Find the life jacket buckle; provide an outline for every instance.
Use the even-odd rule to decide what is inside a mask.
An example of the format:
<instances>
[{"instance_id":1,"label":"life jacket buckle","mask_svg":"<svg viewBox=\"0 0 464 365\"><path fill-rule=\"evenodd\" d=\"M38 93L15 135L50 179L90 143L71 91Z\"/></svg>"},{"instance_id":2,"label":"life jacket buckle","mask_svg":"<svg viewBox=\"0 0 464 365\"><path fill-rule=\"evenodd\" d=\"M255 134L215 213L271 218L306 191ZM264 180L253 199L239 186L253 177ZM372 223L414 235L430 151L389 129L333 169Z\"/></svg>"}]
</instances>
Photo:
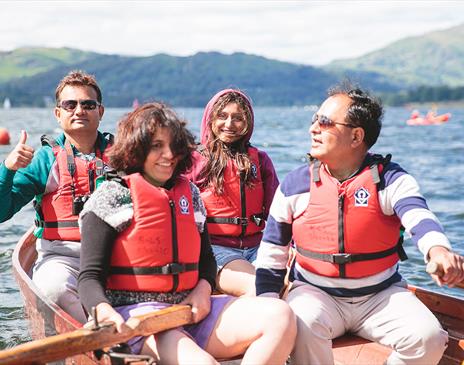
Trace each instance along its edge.
<instances>
[{"instance_id":1,"label":"life jacket buckle","mask_svg":"<svg viewBox=\"0 0 464 365\"><path fill-rule=\"evenodd\" d=\"M233 218L233 224L244 226L247 226L248 224L248 218L246 217L237 217Z\"/></svg>"},{"instance_id":2,"label":"life jacket buckle","mask_svg":"<svg viewBox=\"0 0 464 365\"><path fill-rule=\"evenodd\" d=\"M339 264L343 264L350 263L352 259L351 254L347 253L336 253L338 254L333 254L331 255L332 259L332 263Z\"/></svg>"},{"instance_id":3,"label":"life jacket buckle","mask_svg":"<svg viewBox=\"0 0 464 365\"><path fill-rule=\"evenodd\" d=\"M162 266L161 270L162 274L166 275L171 274L178 274L184 272L185 270L183 265L179 263L171 263L163 266Z\"/></svg>"},{"instance_id":4,"label":"life jacket buckle","mask_svg":"<svg viewBox=\"0 0 464 365\"><path fill-rule=\"evenodd\" d=\"M263 218L256 215L253 215L252 218L253 222L259 227L263 226L264 220Z\"/></svg>"}]
</instances>

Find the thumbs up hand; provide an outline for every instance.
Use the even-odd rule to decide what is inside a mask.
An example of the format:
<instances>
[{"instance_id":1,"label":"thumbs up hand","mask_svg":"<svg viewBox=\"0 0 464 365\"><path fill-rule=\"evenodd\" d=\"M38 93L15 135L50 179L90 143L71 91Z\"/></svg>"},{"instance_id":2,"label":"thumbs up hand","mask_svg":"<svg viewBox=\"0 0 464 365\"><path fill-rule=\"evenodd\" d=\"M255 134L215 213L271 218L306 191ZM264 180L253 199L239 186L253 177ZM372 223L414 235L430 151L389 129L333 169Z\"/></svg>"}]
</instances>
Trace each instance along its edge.
<instances>
[{"instance_id":1,"label":"thumbs up hand","mask_svg":"<svg viewBox=\"0 0 464 365\"><path fill-rule=\"evenodd\" d=\"M27 134L25 130L22 130L19 142L7 157L4 163L6 167L10 170L16 171L20 168L23 168L29 165L33 157L34 153L34 149L26 144L27 138Z\"/></svg>"}]
</instances>

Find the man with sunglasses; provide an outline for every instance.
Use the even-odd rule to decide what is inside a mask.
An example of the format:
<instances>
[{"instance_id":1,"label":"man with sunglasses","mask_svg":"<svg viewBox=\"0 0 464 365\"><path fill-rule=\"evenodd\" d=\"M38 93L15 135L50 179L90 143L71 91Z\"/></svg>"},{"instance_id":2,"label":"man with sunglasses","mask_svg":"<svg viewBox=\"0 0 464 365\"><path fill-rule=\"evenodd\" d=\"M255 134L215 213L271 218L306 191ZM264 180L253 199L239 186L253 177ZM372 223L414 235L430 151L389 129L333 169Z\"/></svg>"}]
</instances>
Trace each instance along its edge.
<instances>
[{"instance_id":1,"label":"man with sunglasses","mask_svg":"<svg viewBox=\"0 0 464 365\"><path fill-rule=\"evenodd\" d=\"M332 339L349 332L391 347L393 351L387 360L386 364L438 364L446 347L447 335L431 312L406 288L406 284L398 270L398 262L405 258L400 231L403 227L424 256L425 261L434 261L443 266L445 273L441 278L433 277L438 283L452 286L464 279L464 259L452 252L451 247L436 216L429 210L415 179L397 164L390 161L390 155L385 157L368 152L379 136L383 111L381 104L361 89L345 85L331 90L328 97L313 117L309 131L311 138L310 163L291 172L277 189L270 211L270 215L258 253L256 283L257 295L277 296L283 287L289 253L295 251L295 260L291 266L290 279L293 283L286 299L297 316L298 335L292 357L293 364L333 364Z\"/></svg>"},{"instance_id":2,"label":"man with sunglasses","mask_svg":"<svg viewBox=\"0 0 464 365\"><path fill-rule=\"evenodd\" d=\"M78 215L85 202L96 187L97 180L107 168L106 152L112 141L112 135L97 131L104 112L101 91L94 77L81 71L72 71L61 80L56 89L56 105L54 113L63 133L56 138L41 136L42 147L36 152L27 143L27 133L23 130L17 145L0 166L0 222L8 220L25 205L33 199L36 212L35 231L38 257L33 270L32 280L42 292L80 322L86 322L86 315L80 303L77 293L77 280L79 272L80 248L80 235L78 223Z\"/></svg>"}]
</instances>

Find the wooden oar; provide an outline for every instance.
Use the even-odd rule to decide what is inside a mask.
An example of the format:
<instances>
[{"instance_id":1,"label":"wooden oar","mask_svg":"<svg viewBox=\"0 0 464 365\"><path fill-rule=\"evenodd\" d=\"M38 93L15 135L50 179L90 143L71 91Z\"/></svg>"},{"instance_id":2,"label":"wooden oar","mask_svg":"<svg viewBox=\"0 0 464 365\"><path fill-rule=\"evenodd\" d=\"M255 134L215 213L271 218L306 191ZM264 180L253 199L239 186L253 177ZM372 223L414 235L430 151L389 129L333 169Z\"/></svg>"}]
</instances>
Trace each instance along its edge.
<instances>
[{"instance_id":1,"label":"wooden oar","mask_svg":"<svg viewBox=\"0 0 464 365\"><path fill-rule=\"evenodd\" d=\"M114 345L118 343L124 342L136 336L145 336L187 324L191 323L192 319L190 306L182 305L177 305L164 309L143 315L132 317L126 321L127 326L121 334L116 331L116 327L112 324L104 325L95 329L91 329L83 328L73 331L22 344L10 349L0 351L0 364L5 365L24 365L41 364L66 358L72 356Z\"/></svg>"},{"instance_id":2,"label":"wooden oar","mask_svg":"<svg viewBox=\"0 0 464 365\"><path fill-rule=\"evenodd\" d=\"M428 263L426 267L426 272L430 274L430 275L434 275L443 276L444 274L443 268L435 262L432 261ZM464 288L464 282L459 283L455 284L455 287Z\"/></svg>"}]
</instances>

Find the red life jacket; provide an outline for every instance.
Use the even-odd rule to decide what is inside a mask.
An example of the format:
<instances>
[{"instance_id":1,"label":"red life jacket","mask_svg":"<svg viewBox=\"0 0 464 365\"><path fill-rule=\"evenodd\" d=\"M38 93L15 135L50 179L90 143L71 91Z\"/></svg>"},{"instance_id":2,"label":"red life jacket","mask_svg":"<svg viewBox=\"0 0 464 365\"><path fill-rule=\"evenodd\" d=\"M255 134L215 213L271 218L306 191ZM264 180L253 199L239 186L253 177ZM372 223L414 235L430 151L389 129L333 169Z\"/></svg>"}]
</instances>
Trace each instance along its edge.
<instances>
[{"instance_id":1,"label":"red life jacket","mask_svg":"<svg viewBox=\"0 0 464 365\"><path fill-rule=\"evenodd\" d=\"M377 161L365 168L357 175L341 183L329 174L325 167L318 160L312 164L311 175L310 198L307 208L292 224L293 237L297 250L296 260L304 269L317 274L330 277L358 278L376 274L396 264L399 258L403 259L402 240L399 236L401 224L399 219L396 215L390 216L383 214L379 201L377 184L380 180L379 176L384 166Z\"/></svg>"},{"instance_id":2,"label":"red life jacket","mask_svg":"<svg viewBox=\"0 0 464 365\"><path fill-rule=\"evenodd\" d=\"M249 146L248 151L251 160L254 178L253 183L254 185L252 189L246 186L243 176L241 176L234 161L230 159L224 173L224 191L223 195L216 195L212 187L203 188L201 192L201 196L207 211L207 221L209 234L213 235L242 237L254 234L263 231L265 226L264 215L264 192L257 149Z\"/></svg>"},{"instance_id":3,"label":"red life jacket","mask_svg":"<svg viewBox=\"0 0 464 365\"><path fill-rule=\"evenodd\" d=\"M200 237L194 218L194 212L189 181L184 177L179 177L176 184L172 189L168 190L154 186L145 180L141 174L135 173L124 177L131 194L133 205L134 215L130 226L117 237L112 252L110 274L107 281L107 289L118 290L160 292L183 291L194 288L198 281L198 266L201 246Z\"/></svg>"},{"instance_id":4,"label":"red life jacket","mask_svg":"<svg viewBox=\"0 0 464 365\"><path fill-rule=\"evenodd\" d=\"M112 135L108 136L110 141L102 153L97 147L96 152L96 158L90 162L80 158L75 158L71 144L66 139L64 147L58 145L54 139L46 136L42 136L42 145L47 144L51 146L58 165L59 177L59 187L54 191L43 195L41 201L35 201L35 207L38 217L35 222L36 226L43 228L42 237L49 240L62 240L79 241L81 240L78 224L78 215L82 209L83 205L90 195L95 189L96 179L104 173L105 165L108 165L107 152L112 143Z\"/></svg>"}]
</instances>

